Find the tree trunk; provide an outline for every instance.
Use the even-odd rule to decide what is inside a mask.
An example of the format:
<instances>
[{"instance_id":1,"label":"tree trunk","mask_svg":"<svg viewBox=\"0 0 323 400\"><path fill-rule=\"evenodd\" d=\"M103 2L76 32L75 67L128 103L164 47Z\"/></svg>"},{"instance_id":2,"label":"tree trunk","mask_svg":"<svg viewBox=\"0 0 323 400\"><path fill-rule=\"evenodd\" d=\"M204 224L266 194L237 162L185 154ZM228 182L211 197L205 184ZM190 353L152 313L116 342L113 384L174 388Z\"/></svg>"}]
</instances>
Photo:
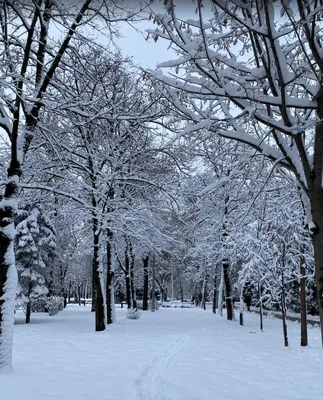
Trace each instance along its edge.
<instances>
[{"instance_id":1,"label":"tree trunk","mask_svg":"<svg viewBox=\"0 0 323 400\"><path fill-rule=\"evenodd\" d=\"M68 293L68 303L71 303L71 294L72 284L73 283L69 282Z\"/></svg>"},{"instance_id":2,"label":"tree trunk","mask_svg":"<svg viewBox=\"0 0 323 400\"><path fill-rule=\"evenodd\" d=\"M93 295L92 306L94 301L95 315L95 331L101 331L105 330L105 313L104 300L101 283L99 267L99 234L97 233L98 223L96 218L93 218L93 257L92 264L93 282L92 280L93 287L92 291Z\"/></svg>"},{"instance_id":3,"label":"tree trunk","mask_svg":"<svg viewBox=\"0 0 323 400\"><path fill-rule=\"evenodd\" d=\"M229 260L223 260L222 265L223 263L223 274L225 286L225 291L226 295L225 299L226 299L227 319L228 320L233 320L234 318L233 314L232 295L232 289L230 273L230 265L228 261Z\"/></svg>"},{"instance_id":4,"label":"tree trunk","mask_svg":"<svg viewBox=\"0 0 323 400\"><path fill-rule=\"evenodd\" d=\"M244 303L243 295L244 285L242 284L240 288L240 307L239 321L240 325L244 326L244 321L243 319L245 306Z\"/></svg>"},{"instance_id":5,"label":"tree trunk","mask_svg":"<svg viewBox=\"0 0 323 400\"><path fill-rule=\"evenodd\" d=\"M78 285L78 304L79 306L83 305L81 303L82 292L81 288L82 290L82 285Z\"/></svg>"},{"instance_id":6,"label":"tree trunk","mask_svg":"<svg viewBox=\"0 0 323 400\"><path fill-rule=\"evenodd\" d=\"M14 229L14 217L17 210L17 203L18 183L21 175L21 171L16 152L17 138L14 135L12 144L13 152L10 166L8 170L8 181L5 188L5 192L0 204L0 369L12 366L12 354L13 336L14 318L15 302L17 283L17 273L15 264L14 243L15 230Z\"/></svg>"},{"instance_id":7,"label":"tree trunk","mask_svg":"<svg viewBox=\"0 0 323 400\"><path fill-rule=\"evenodd\" d=\"M179 272L177 274L179 287L180 293L180 300L182 304L184 301L184 292L182 278L181 274ZM178 267L177 270L178 271Z\"/></svg>"},{"instance_id":8,"label":"tree trunk","mask_svg":"<svg viewBox=\"0 0 323 400\"><path fill-rule=\"evenodd\" d=\"M96 281L95 277L94 268L96 268L96 265L95 267L93 262L92 279L92 299L91 308L91 312L95 312L96 308ZM69 297L69 301L70 303L70 299Z\"/></svg>"},{"instance_id":9,"label":"tree trunk","mask_svg":"<svg viewBox=\"0 0 323 400\"><path fill-rule=\"evenodd\" d=\"M283 328L284 342L284 346L287 347L288 347L288 336L287 332L286 315L286 310L285 295L286 294L282 293L281 298L281 308L282 314Z\"/></svg>"},{"instance_id":10,"label":"tree trunk","mask_svg":"<svg viewBox=\"0 0 323 400\"><path fill-rule=\"evenodd\" d=\"M107 251L107 272L106 291L106 295L107 317L107 324L111 324L111 323L115 322L115 317L114 319L115 311L114 286L114 264L112 251L112 244L111 244L113 236L112 232L108 230Z\"/></svg>"},{"instance_id":11,"label":"tree trunk","mask_svg":"<svg viewBox=\"0 0 323 400\"><path fill-rule=\"evenodd\" d=\"M218 309L221 316L223 316L223 295L224 277L223 270L223 266L221 263L220 268L220 282L218 292Z\"/></svg>"},{"instance_id":12,"label":"tree trunk","mask_svg":"<svg viewBox=\"0 0 323 400\"><path fill-rule=\"evenodd\" d=\"M146 311L147 309L148 311L148 305L149 287L149 276L148 272L149 256L147 255L143 260L143 266L144 278L143 297L143 305L142 309Z\"/></svg>"},{"instance_id":13,"label":"tree trunk","mask_svg":"<svg viewBox=\"0 0 323 400\"><path fill-rule=\"evenodd\" d=\"M132 307L135 309L137 309L136 290L134 284L134 265L135 267L134 256L132 250L132 246L130 242L130 245L130 285L131 299L132 303Z\"/></svg>"},{"instance_id":14,"label":"tree trunk","mask_svg":"<svg viewBox=\"0 0 323 400\"><path fill-rule=\"evenodd\" d=\"M301 346L308 346L307 325L307 319L306 296L306 278L305 263L305 259L303 255L300 256L300 306L301 328ZM304 249L302 245L300 250L302 254L304 253Z\"/></svg>"},{"instance_id":15,"label":"tree trunk","mask_svg":"<svg viewBox=\"0 0 323 400\"><path fill-rule=\"evenodd\" d=\"M126 293L126 297L127 305L128 309L134 308L132 306L131 286L130 277L130 261L128 251L128 246L126 246L125 253L125 273Z\"/></svg>"},{"instance_id":16,"label":"tree trunk","mask_svg":"<svg viewBox=\"0 0 323 400\"><path fill-rule=\"evenodd\" d=\"M260 323L260 329L263 333L263 315L262 298L262 289L260 284L259 289L259 307Z\"/></svg>"},{"instance_id":17,"label":"tree trunk","mask_svg":"<svg viewBox=\"0 0 323 400\"><path fill-rule=\"evenodd\" d=\"M29 300L26 307L26 317L25 321L26 323L30 323L31 309L31 303Z\"/></svg>"},{"instance_id":18,"label":"tree trunk","mask_svg":"<svg viewBox=\"0 0 323 400\"><path fill-rule=\"evenodd\" d=\"M26 323L30 323L31 311L31 302L30 298L32 290L32 282L29 278L28 291L27 296L29 301L28 302L26 308L26 317L25 321Z\"/></svg>"},{"instance_id":19,"label":"tree trunk","mask_svg":"<svg viewBox=\"0 0 323 400\"><path fill-rule=\"evenodd\" d=\"M322 345L323 347L323 215L322 216L320 225L317 223L318 229L317 227L317 231L313 236L314 252L315 266L315 272L317 288L318 304L319 308L321 333ZM312 206L313 209L319 208L320 212L323 214L323 199L321 197L320 204L315 207ZM314 221L315 215L319 212L312 212Z\"/></svg>"},{"instance_id":20,"label":"tree trunk","mask_svg":"<svg viewBox=\"0 0 323 400\"><path fill-rule=\"evenodd\" d=\"M204 275L202 291L202 295L201 308L204 308L202 309L206 310L206 305L207 289L207 285L208 277L206 273Z\"/></svg>"},{"instance_id":21,"label":"tree trunk","mask_svg":"<svg viewBox=\"0 0 323 400\"><path fill-rule=\"evenodd\" d=\"M156 287L156 279L155 268L156 270L155 261L155 254L153 254L152 271L152 296L151 307L151 311L154 312L156 311L156 299L155 295Z\"/></svg>"},{"instance_id":22,"label":"tree trunk","mask_svg":"<svg viewBox=\"0 0 323 400\"><path fill-rule=\"evenodd\" d=\"M217 275L215 271L214 277L213 290L213 294L212 311L215 315L216 314L217 302Z\"/></svg>"},{"instance_id":23,"label":"tree trunk","mask_svg":"<svg viewBox=\"0 0 323 400\"><path fill-rule=\"evenodd\" d=\"M281 254L282 254L282 265L281 282L282 288L281 293L280 300L282 315L283 327L284 343L285 347L288 347L287 325L286 322L286 311L287 313L286 306L286 301L285 280L285 271L286 251L286 247L285 242L283 242Z\"/></svg>"},{"instance_id":24,"label":"tree trunk","mask_svg":"<svg viewBox=\"0 0 323 400\"><path fill-rule=\"evenodd\" d=\"M323 346L323 200L322 185L323 165L322 166L323 155L323 90L319 90L317 97L318 106L317 110L318 122L316 126L314 145L313 166L310 176L308 187L308 193L310 201L312 217L315 227L310 227L310 231L313 236L315 267L315 272L317 288L318 302L320 318L320 324L322 344ZM323 85L321 81L321 89Z\"/></svg>"}]
</instances>

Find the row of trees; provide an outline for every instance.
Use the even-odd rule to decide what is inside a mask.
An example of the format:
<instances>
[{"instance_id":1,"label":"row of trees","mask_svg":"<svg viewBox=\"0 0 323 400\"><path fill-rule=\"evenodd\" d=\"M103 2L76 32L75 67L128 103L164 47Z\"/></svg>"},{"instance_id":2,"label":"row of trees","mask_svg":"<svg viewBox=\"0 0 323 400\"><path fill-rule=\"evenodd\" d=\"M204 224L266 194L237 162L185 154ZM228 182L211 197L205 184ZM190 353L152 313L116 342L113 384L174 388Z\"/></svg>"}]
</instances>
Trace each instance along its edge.
<instances>
[{"instance_id":1,"label":"row of trees","mask_svg":"<svg viewBox=\"0 0 323 400\"><path fill-rule=\"evenodd\" d=\"M8 170L1 170L3 188L0 205L0 367L10 366L14 307L16 295L26 303L27 322L35 299L47 295L67 297L72 292L81 297L82 288L90 287L96 330L101 331L115 321L114 306L116 292L125 298L129 309L137 309L137 295L141 290L145 309L149 292L154 300L157 289L166 300L170 291L181 300L191 298L205 308L208 300L221 312L224 299L228 319L234 319L233 296L261 306L278 303L285 319L287 308L305 310L306 299L312 309L321 295L321 188L320 125L314 113L319 110L320 30L308 28L308 23L315 27L320 8L315 0L305 7L300 0L296 12L285 2L197 1L196 18L185 21L176 15L175 1L165 1L165 15L155 13L150 7L128 10L122 2L92 1L65 6L65 2L42 0L38 2L4 2L1 6L1 122L3 144L1 148L2 165L10 164ZM144 73L134 68L129 59L96 43L87 32L105 32L108 41L118 34L116 23L144 17L146 9L153 14L158 27L149 31L155 40L169 40L178 57ZM277 16L277 4L282 5L282 17ZM285 341L287 346L287 331L284 323ZM314 275L318 290L315 297ZM17 268L20 276L17 290Z\"/></svg>"}]
</instances>

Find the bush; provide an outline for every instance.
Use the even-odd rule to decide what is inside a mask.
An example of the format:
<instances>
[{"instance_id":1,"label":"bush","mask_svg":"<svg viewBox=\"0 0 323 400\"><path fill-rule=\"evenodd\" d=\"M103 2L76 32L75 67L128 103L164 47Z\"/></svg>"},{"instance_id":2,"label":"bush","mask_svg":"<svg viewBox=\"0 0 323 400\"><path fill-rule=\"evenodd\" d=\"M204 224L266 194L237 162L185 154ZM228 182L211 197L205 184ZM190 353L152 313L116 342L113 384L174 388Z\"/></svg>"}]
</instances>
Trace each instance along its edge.
<instances>
[{"instance_id":1,"label":"bush","mask_svg":"<svg viewBox=\"0 0 323 400\"><path fill-rule=\"evenodd\" d=\"M132 319L135 320L140 318L140 312L136 309L128 309L127 313L127 317L128 319Z\"/></svg>"},{"instance_id":2,"label":"bush","mask_svg":"<svg viewBox=\"0 0 323 400\"><path fill-rule=\"evenodd\" d=\"M45 297L43 297L36 299L31 302L31 306L32 312L46 312L47 310L47 301Z\"/></svg>"},{"instance_id":3,"label":"bush","mask_svg":"<svg viewBox=\"0 0 323 400\"><path fill-rule=\"evenodd\" d=\"M56 315L56 314L64 308L64 298L59 296L51 296L47 298L46 299L46 307L50 316Z\"/></svg>"}]
</instances>

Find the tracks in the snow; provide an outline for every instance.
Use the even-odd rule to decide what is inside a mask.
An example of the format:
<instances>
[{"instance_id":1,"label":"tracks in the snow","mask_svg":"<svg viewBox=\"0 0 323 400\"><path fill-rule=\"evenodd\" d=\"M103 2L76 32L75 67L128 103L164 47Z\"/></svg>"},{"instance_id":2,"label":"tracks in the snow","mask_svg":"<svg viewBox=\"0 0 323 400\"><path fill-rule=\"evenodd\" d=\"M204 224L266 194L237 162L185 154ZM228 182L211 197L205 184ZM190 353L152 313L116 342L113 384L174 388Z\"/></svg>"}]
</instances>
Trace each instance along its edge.
<instances>
[{"instance_id":1,"label":"tracks in the snow","mask_svg":"<svg viewBox=\"0 0 323 400\"><path fill-rule=\"evenodd\" d=\"M135 381L136 400L169 400L165 392L165 387L167 382L167 378L172 362L189 343L192 337L205 331L211 324L203 324L202 326L185 333L176 335L163 351L154 356L151 362L144 367L139 376Z\"/></svg>"}]
</instances>

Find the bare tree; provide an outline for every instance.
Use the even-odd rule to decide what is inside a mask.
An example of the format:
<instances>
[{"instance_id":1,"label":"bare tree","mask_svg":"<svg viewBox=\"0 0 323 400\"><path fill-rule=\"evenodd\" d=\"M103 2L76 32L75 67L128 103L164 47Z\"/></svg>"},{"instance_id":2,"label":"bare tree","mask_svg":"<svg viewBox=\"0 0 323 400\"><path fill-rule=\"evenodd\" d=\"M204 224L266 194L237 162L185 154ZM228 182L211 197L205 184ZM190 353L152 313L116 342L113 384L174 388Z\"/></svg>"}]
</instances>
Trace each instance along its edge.
<instances>
[{"instance_id":1,"label":"bare tree","mask_svg":"<svg viewBox=\"0 0 323 400\"><path fill-rule=\"evenodd\" d=\"M13 326L13 316L17 277L13 244L15 232L14 227L14 217L18 207L18 195L25 157L37 132L37 127L42 116L42 110L50 103L49 88L55 84L57 75L64 67L64 57L75 37L82 37L82 26L87 26L96 29L98 23L107 25L109 36L114 29L114 22L129 19L134 16L126 12L126 17L122 17L122 4L118 4L118 0L111 2L105 1L85 0L81 2L67 3L63 1L42 0L36 1L8 0L0 3L0 80L4 91L1 97L0 108L0 126L10 140L10 157L6 181L3 185L0 207L0 368L11 365ZM53 39L51 29L58 29L60 40Z\"/></svg>"},{"instance_id":2,"label":"bare tree","mask_svg":"<svg viewBox=\"0 0 323 400\"><path fill-rule=\"evenodd\" d=\"M148 72L155 78L157 88L169 98L175 110L190 126L182 131L182 136L200 129L244 143L270 159L287 177L292 174L296 177L306 210L306 223L313 237L315 256L315 267L322 335L323 340L323 203L322 179L323 149L323 83L322 79L323 69L322 25L319 21L322 15L321 2L316 0L290 2L283 0L265 1L261 0L245 1L235 0L225 1L221 0L197 1L197 19L185 21L176 15L176 1L170 0L166 2L167 12L164 16L155 16L159 28L150 30L155 39L162 38L169 41L178 54L176 59L161 64L157 70ZM211 15L203 13L211 8Z\"/></svg>"}]
</instances>

